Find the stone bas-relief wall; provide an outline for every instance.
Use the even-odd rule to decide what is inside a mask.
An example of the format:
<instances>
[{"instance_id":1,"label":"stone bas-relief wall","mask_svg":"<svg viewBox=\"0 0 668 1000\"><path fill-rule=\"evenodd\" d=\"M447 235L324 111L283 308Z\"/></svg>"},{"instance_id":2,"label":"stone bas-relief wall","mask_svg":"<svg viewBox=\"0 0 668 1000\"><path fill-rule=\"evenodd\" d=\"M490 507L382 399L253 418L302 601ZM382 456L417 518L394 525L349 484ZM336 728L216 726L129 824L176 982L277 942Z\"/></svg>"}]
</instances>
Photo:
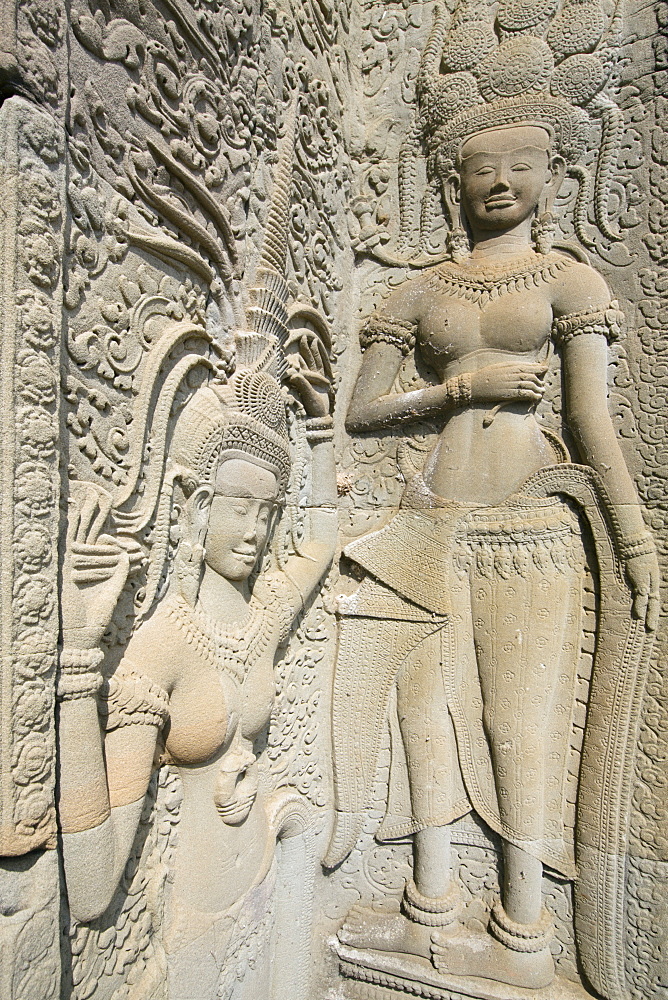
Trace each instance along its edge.
<instances>
[{"instance_id":1,"label":"stone bas-relief wall","mask_svg":"<svg viewBox=\"0 0 668 1000\"><path fill-rule=\"evenodd\" d=\"M665 580L664 395L663 349L665 6L608 0L282 3L176 1L97 3L5 3L1 16L3 218L1 515L2 576L0 994L4 998L394 998L661 998L668 987L667 727L663 629L656 630L656 555Z\"/></svg>"}]
</instances>

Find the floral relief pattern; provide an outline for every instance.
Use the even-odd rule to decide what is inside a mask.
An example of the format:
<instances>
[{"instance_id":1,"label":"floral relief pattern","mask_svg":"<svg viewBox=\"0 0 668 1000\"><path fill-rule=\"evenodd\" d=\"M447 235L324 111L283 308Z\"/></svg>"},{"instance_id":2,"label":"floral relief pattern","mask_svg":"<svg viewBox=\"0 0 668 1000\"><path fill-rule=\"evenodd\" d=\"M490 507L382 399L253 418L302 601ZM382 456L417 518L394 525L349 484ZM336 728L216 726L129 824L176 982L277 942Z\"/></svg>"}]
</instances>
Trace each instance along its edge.
<instances>
[{"instance_id":1,"label":"floral relief pattern","mask_svg":"<svg viewBox=\"0 0 668 1000\"><path fill-rule=\"evenodd\" d=\"M14 275L15 341L8 333L6 344L12 344L13 358L5 357L13 372L15 398L5 403L15 411L14 444L4 450L4 477L13 484L13 526L6 516L2 528L9 533L5 544L13 545L14 572L11 590L14 659L7 689L13 692L14 737L11 766L15 789L12 816L4 820L4 828L26 848L54 844L55 820L53 801L54 755L52 672L57 634L56 557L58 476L57 436L58 420L58 376L57 333L60 323L61 294L58 282L63 211L62 196L62 135L49 117L17 103L6 119L4 156L7 168L18 171L9 197L16 213L17 270Z\"/></svg>"}]
</instances>

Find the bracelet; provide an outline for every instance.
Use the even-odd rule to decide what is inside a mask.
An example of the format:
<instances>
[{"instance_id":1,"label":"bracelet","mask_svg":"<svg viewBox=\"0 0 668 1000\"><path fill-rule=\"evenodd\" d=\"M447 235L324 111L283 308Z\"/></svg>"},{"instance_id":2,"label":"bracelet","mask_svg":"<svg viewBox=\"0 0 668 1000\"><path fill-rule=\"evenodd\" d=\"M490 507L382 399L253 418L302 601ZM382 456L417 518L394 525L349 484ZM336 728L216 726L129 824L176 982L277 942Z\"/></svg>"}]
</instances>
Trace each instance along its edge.
<instances>
[{"instance_id":1,"label":"bracelet","mask_svg":"<svg viewBox=\"0 0 668 1000\"><path fill-rule=\"evenodd\" d=\"M102 650L98 649L83 649L77 648L65 647L60 650L59 662L61 674L70 674L72 675L93 670L101 664L104 658L104 654Z\"/></svg>"},{"instance_id":2,"label":"bracelet","mask_svg":"<svg viewBox=\"0 0 668 1000\"><path fill-rule=\"evenodd\" d=\"M86 698L97 694L103 682L102 674L89 672L80 673L66 673L59 676L56 687L56 697L62 701L76 700Z\"/></svg>"},{"instance_id":3,"label":"bracelet","mask_svg":"<svg viewBox=\"0 0 668 1000\"><path fill-rule=\"evenodd\" d=\"M642 555L652 555L655 551L655 543L652 535L649 531L645 531L628 539L622 539L618 544L620 558L624 561Z\"/></svg>"},{"instance_id":4,"label":"bracelet","mask_svg":"<svg viewBox=\"0 0 668 1000\"><path fill-rule=\"evenodd\" d=\"M333 418L331 414L327 414L320 417L307 417L305 424L307 431L312 430L318 430L331 429L333 426Z\"/></svg>"},{"instance_id":5,"label":"bracelet","mask_svg":"<svg viewBox=\"0 0 668 1000\"><path fill-rule=\"evenodd\" d=\"M324 442L329 442L333 441L333 430L312 431L306 431L306 439L310 444L314 444Z\"/></svg>"},{"instance_id":6,"label":"bracelet","mask_svg":"<svg viewBox=\"0 0 668 1000\"><path fill-rule=\"evenodd\" d=\"M308 417L305 423L306 431L306 439L312 444L333 440L333 420L332 415L328 414L321 417Z\"/></svg>"},{"instance_id":7,"label":"bracelet","mask_svg":"<svg viewBox=\"0 0 668 1000\"><path fill-rule=\"evenodd\" d=\"M60 667L61 673L79 673L85 670L93 670L101 664L104 658L104 654L101 649L75 649L70 646L64 646L60 652Z\"/></svg>"},{"instance_id":8,"label":"bracelet","mask_svg":"<svg viewBox=\"0 0 668 1000\"><path fill-rule=\"evenodd\" d=\"M455 407L463 407L471 404L471 373L463 373L445 381L445 385L449 398Z\"/></svg>"}]
</instances>

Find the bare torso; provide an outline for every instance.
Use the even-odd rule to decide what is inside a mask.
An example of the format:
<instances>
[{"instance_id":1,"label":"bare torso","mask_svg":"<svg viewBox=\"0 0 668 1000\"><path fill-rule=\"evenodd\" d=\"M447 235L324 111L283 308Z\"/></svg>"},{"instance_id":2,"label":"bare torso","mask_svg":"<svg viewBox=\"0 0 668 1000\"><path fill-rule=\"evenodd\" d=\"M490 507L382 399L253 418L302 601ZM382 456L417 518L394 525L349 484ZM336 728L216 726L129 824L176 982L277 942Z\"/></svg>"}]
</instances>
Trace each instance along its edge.
<instances>
[{"instance_id":1,"label":"bare torso","mask_svg":"<svg viewBox=\"0 0 668 1000\"><path fill-rule=\"evenodd\" d=\"M440 292L438 280L429 275L415 281L416 285L428 282L429 294L419 294L417 344L425 360L443 382L459 374L498 364L544 362L550 349L550 334L561 280L538 275L527 283L531 286L502 293L488 301L477 301L463 292L454 295L449 284ZM449 412L437 443L425 463L424 474L427 485L440 496L466 503L494 504L501 502L518 488L531 474L555 462L555 452L542 433L535 415L535 404L528 402L510 402L499 407L472 404ZM488 265L479 268L471 262L470 275L490 273ZM570 269L569 262L562 273L567 276Z\"/></svg>"},{"instance_id":2,"label":"bare torso","mask_svg":"<svg viewBox=\"0 0 668 1000\"><path fill-rule=\"evenodd\" d=\"M218 624L200 611L188 608L184 601L168 602L147 625L156 637L149 648L168 652L170 662L177 665L169 700L169 721L162 734L166 755L180 775L183 798L179 811L178 834L171 891L174 904L209 913L223 912L245 893L257 879L266 863L268 828L254 747L269 723L274 697L274 659L280 636L280 624L273 613L252 602L247 620L234 627ZM158 664L143 661L147 673L160 674Z\"/></svg>"}]
</instances>

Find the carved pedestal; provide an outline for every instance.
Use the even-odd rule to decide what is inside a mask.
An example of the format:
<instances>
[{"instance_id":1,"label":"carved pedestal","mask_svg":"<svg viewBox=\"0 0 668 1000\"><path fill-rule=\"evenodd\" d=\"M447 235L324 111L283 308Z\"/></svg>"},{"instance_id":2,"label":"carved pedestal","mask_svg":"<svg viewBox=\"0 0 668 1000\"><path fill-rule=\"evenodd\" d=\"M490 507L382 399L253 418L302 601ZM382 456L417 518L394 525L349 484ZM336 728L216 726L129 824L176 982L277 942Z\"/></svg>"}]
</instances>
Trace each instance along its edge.
<instances>
[{"instance_id":1,"label":"carved pedestal","mask_svg":"<svg viewBox=\"0 0 668 1000\"><path fill-rule=\"evenodd\" d=\"M407 995L433 1000L585 1000L593 996L577 985L559 977L548 987L536 990L520 988L473 977L462 977L443 975L437 972L427 960L415 957L347 947L339 944L337 948L341 974L351 981L350 996L360 1000L399 1000Z\"/></svg>"}]
</instances>

